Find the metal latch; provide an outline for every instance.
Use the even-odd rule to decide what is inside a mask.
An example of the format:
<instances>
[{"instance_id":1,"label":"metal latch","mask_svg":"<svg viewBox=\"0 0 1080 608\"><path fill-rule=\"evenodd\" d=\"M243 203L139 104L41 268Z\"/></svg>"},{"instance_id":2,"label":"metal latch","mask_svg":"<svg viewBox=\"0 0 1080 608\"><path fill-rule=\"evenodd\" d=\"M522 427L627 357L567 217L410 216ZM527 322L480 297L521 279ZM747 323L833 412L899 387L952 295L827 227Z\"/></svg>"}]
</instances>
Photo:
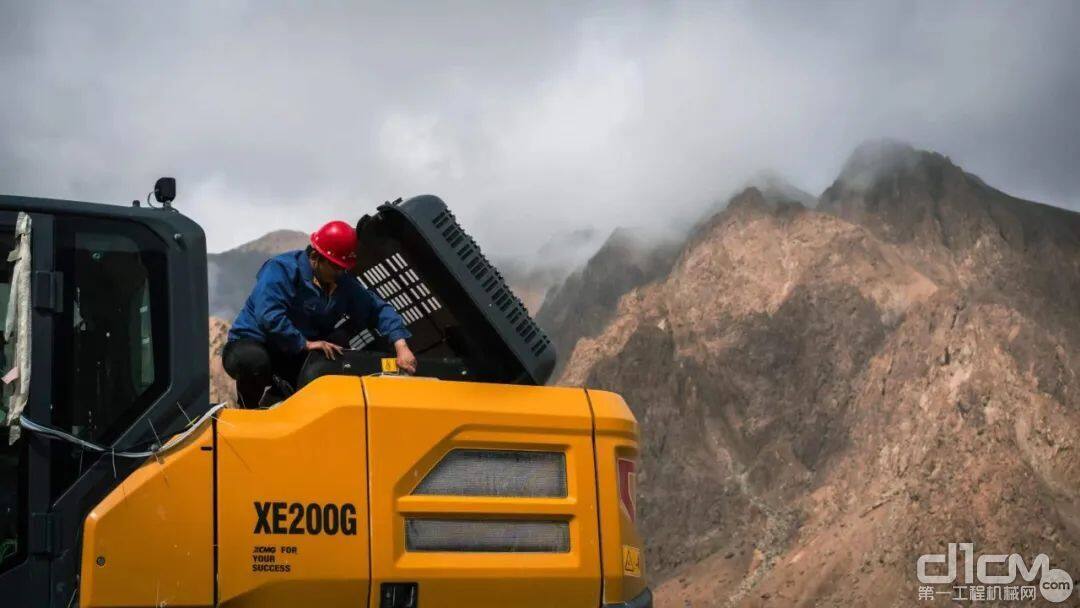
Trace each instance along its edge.
<instances>
[{"instance_id":1,"label":"metal latch","mask_svg":"<svg viewBox=\"0 0 1080 608\"><path fill-rule=\"evenodd\" d=\"M58 314L63 312L63 276L62 272L34 271L31 275L31 301L34 308L53 312Z\"/></svg>"}]
</instances>

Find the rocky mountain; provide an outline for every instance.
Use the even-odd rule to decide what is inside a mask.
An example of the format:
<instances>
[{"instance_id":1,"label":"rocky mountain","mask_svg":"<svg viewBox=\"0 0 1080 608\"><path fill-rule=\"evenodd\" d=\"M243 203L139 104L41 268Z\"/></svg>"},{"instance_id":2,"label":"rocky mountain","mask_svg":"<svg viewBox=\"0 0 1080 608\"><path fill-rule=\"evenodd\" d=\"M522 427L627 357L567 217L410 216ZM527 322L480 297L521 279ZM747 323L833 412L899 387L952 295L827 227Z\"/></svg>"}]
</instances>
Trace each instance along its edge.
<instances>
[{"instance_id":1,"label":"rocky mountain","mask_svg":"<svg viewBox=\"0 0 1080 608\"><path fill-rule=\"evenodd\" d=\"M231 321L239 311L249 294L257 272L267 258L277 254L306 247L308 243L308 234L299 231L285 230L276 230L257 239L225 252L208 255L208 278L209 284L210 314Z\"/></svg>"},{"instance_id":2,"label":"rocky mountain","mask_svg":"<svg viewBox=\"0 0 1080 608\"><path fill-rule=\"evenodd\" d=\"M651 233L639 228L617 228L591 257L562 280L551 283L535 318L552 339L560 356L555 375L560 373L578 341L584 337L595 337L615 316L619 299L632 290L666 277L683 249L708 227L713 215L709 214L691 226L688 231L675 229ZM793 186L780 176L770 172L763 172L748 182L759 191L765 204L771 207L792 204L813 206L817 202L813 196Z\"/></svg>"},{"instance_id":3,"label":"rocky mountain","mask_svg":"<svg viewBox=\"0 0 1080 608\"><path fill-rule=\"evenodd\" d=\"M218 317L210 317L209 322L210 374L210 403L235 402L235 393L234 384L223 369L221 355L226 342L230 323Z\"/></svg>"},{"instance_id":4,"label":"rocky mountain","mask_svg":"<svg viewBox=\"0 0 1080 608\"><path fill-rule=\"evenodd\" d=\"M778 173L771 171L762 171L747 183L743 189L756 188L766 200L776 203L781 202L793 202L809 208L817 206L817 198L811 194L795 186Z\"/></svg>"},{"instance_id":5,"label":"rocky mountain","mask_svg":"<svg viewBox=\"0 0 1080 608\"><path fill-rule=\"evenodd\" d=\"M575 274L548 301L606 299L610 308L574 316L541 311L554 335L579 336L558 382L613 389L625 396L642 424L642 470L639 476L639 522L648 540L646 563L656 586L658 607L719 606L908 606L917 603L916 559L924 553L943 553L948 542L973 542L977 553L1047 554L1053 567L1080 572L1080 214L1007 196L939 155L891 142L860 146L815 209L767 198L758 189L747 189L696 230L668 266L611 301L611 273Z\"/></svg>"},{"instance_id":6,"label":"rocky mountain","mask_svg":"<svg viewBox=\"0 0 1080 608\"><path fill-rule=\"evenodd\" d=\"M581 338L595 336L613 319L620 298L631 290L666 275L670 270L678 251L678 244L669 242L657 242L641 233L626 229L616 229L580 269L573 272L561 283L549 289L535 318L548 334L560 355L556 375L568 360L568 355Z\"/></svg>"},{"instance_id":7,"label":"rocky mountain","mask_svg":"<svg viewBox=\"0 0 1080 608\"><path fill-rule=\"evenodd\" d=\"M493 261L516 295L534 316L541 307L545 297L552 287L561 284L570 272L592 253L598 247L600 238L595 230L589 227L552 235L538 250L528 255L499 255Z\"/></svg>"}]
</instances>

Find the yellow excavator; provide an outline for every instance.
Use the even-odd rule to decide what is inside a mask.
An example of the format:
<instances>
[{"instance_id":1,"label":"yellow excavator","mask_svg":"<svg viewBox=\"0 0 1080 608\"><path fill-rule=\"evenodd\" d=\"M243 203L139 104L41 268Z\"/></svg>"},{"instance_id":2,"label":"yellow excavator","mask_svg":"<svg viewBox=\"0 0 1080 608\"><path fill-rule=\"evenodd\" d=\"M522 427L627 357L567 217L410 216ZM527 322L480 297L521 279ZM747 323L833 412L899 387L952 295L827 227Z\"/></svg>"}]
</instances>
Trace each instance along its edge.
<instances>
[{"instance_id":1,"label":"yellow excavator","mask_svg":"<svg viewBox=\"0 0 1080 608\"><path fill-rule=\"evenodd\" d=\"M280 401L263 409L240 410L211 405L208 398L207 265L204 231L172 206L176 180L162 177L149 197L126 206L0 195L0 248L11 252L0 270L0 314L5 314L0 442L0 607L323 607L424 608L460 607L641 608L653 605L644 574L642 539L634 526L638 440L636 419L618 394L588 389L544 386L555 365L554 347L441 199L430 195L386 203L358 221L359 261L354 277L396 307L408 324L419 363L417 376L398 375L378 336L363 328L347 338L351 348L337 360L311 356L295 386L280 382Z\"/></svg>"}]
</instances>

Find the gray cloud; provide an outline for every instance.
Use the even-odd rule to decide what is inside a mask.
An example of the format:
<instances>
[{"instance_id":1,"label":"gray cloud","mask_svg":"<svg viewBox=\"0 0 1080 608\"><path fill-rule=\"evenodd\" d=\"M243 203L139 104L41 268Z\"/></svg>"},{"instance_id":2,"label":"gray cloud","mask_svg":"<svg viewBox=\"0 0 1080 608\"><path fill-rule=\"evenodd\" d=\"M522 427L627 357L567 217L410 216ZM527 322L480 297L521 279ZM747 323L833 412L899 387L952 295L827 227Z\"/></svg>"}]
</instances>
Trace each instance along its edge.
<instances>
[{"instance_id":1,"label":"gray cloud","mask_svg":"<svg viewBox=\"0 0 1080 608\"><path fill-rule=\"evenodd\" d=\"M0 1L0 192L122 202L144 194L159 174L175 174L181 183L178 206L205 225L212 250L227 248L278 227L308 229L330 217L354 218L384 199L430 191L442 195L490 252L519 256L537 251L554 235L584 226L605 230L617 224L667 224L685 219L764 168L777 171L812 193L824 190L854 146L864 139L888 135L939 151L1011 194L1080 209L1080 60L1074 33L1080 28L1080 4L1064 2L879 4L862 10L847 3L616 4L442 3L357 7L342 3L29 3Z\"/></svg>"}]
</instances>

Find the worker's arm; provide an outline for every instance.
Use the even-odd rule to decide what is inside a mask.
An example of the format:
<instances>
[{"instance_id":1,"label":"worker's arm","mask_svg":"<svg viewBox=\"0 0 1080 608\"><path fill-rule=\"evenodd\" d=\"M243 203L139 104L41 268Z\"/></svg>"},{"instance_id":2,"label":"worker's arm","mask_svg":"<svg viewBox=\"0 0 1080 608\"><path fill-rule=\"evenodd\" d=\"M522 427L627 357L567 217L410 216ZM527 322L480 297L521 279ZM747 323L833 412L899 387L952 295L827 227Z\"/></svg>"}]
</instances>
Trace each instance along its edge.
<instances>
[{"instance_id":1,"label":"worker's arm","mask_svg":"<svg viewBox=\"0 0 1080 608\"><path fill-rule=\"evenodd\" d=\"M256 317L261 328L266 334L270 343L285 352L292 354L301 352L307 344L306 338L294 325L287 316L288 305L295 299L295 286L282 265L274 261L269 261L257 275L257 282L252 294Z\"/></svg>"}]
</instances>

